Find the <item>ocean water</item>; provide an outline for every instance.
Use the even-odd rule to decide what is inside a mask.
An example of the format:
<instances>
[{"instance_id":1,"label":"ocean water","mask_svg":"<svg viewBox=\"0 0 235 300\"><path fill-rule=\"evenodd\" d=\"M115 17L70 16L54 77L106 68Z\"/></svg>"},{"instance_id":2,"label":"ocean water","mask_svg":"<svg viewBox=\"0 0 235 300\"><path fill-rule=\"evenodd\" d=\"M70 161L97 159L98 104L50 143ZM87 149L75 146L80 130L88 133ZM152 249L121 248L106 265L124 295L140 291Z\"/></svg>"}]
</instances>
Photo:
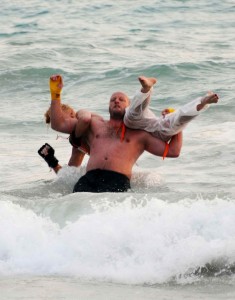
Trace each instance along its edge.
<instances>
[{"instance_id":1,"label":"ocean water","mask_svg":"<svg viewBox=\"0 0 235 300\"><path fill-rule=\"evenodd\" d=\"M235 134L234 102L235 80L235 4L233 0L123 1L94 0L90 1L38 1L2 0L0 6L0 75L1 105L0 132L0 299L177 299L235 299ZM151 107L157 115L168 106L177 108L190 100L211 90L216 92L220 97L219 103L211 107L185 128L183 147L179 158L162 160L147 153L143 154L133 169L132 190L122 194L72 194L73 185L85 171L87 158L80 169L66 167L71 151L66 135L56 133L45 125L43 115L50 103L48 84L49 75L60 73L64 78L63 101L77 109L86 108L108 118L108 99L115 90L122 90L131 96L139 88L138 75L155 76L159 79L152 98ZM57 177L42 160L36 152L45 141L52 145L63 168Z\"/></svg>"}]
</instances>

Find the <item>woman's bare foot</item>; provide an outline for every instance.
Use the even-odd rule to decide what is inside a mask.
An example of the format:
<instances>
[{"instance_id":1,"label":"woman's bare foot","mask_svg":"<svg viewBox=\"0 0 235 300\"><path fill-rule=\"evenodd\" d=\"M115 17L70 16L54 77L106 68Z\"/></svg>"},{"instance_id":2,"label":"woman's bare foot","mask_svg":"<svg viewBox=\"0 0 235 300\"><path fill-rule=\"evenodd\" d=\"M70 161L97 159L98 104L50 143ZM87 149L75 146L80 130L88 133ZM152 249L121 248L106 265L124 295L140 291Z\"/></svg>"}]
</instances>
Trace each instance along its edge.
<instances>
[{"instance_id":1,"label":"woman's bare foot","mask_svg":"<svg viewBox=\"0 0 235 300\"><path fill-rule=\"evenodd\" d=\"M145 93L149 92L149 90L154 86L152 85L156 84L157 80L156 78L151 78L153 77L149 78L144 76L141 76L138 78L140 83L142 86L141 92Z\"/></svg>"},{"instance_id":2,"label":"woman's bare foot","mask_svg":"<svg viewBox=\"0 0 235 300\"><path fill-rule=\"evenodd\" d=\"M217 103L219 99L218 95L212 92L209 92L206 96L202 98L201 103L197 105L197 111L199 111L203 109L207 104Z\"/></svg>"}]
</instances>

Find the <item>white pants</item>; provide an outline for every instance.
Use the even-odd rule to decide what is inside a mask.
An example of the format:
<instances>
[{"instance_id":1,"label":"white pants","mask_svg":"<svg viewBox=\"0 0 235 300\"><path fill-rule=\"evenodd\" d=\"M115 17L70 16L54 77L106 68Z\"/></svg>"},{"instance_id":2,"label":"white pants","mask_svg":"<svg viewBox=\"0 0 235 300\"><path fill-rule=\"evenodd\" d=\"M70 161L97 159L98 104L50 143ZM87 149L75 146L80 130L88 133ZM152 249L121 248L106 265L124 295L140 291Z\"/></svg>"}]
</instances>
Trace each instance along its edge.
<instances>
[{"instance_id":1,"label":"white pants","mask_svg":"<svg viewBox=\"0 0 235 300\"><path fill-rule=\"evenodd\" d=\"M134 97L130 105L126 110L124 118L124 122L126 126L132 129L140 129L149 132L154 136L164 141L168 141L172 136L178 133L183 130L188 123L197 116L209 106L207 105L201 110L197 112L197 105L200 104L203 97L199 97L183 106L175 111L164 116L156 117L152 111L148 107L150 100L152 89L147 93L137 92Z\"/></svg>"}]
</instances>

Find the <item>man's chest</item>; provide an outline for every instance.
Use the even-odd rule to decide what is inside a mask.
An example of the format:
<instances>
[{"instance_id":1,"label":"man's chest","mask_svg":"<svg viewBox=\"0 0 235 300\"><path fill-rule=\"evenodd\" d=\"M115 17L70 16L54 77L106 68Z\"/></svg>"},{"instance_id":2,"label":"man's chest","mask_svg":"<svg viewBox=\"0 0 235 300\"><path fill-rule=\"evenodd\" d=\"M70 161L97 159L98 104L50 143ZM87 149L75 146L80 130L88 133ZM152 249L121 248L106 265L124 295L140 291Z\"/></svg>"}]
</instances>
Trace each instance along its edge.
<instances>
[{"instance_id":1,"label":"man's chest","mask_svg":"<svg viewBox=\"0 0 235 300\"><path fill-rule=\"evenodd\" d=\"M118 126L111 126L108 122L104 122L100 121L102 122L96 122L93 126L91 132L91 139L95 138L93 139L109 140L112 142L116 141L114 140L119 140L124 133L125 136L125 133L122 124Z\"/></svg>"},{"instance_id":2,"label":"man's chest","mask_svg":"<svg viewBox=\"0 0 235 300\"><path fill-rule=\"evenodd\" d=\"M126 153L130 152L134 154L134 152L142 152L144 145L144 141L141 135L141 131L136 130L132 130L122 126L122 124L119 126L110 126L110 124L104 122L100 122L95 124L95 125L92 129L92 134L90 138L90 144L97 145L101 147L116 148L121 151L125 151L122 153Z\"/></svg>"}]
</instances>

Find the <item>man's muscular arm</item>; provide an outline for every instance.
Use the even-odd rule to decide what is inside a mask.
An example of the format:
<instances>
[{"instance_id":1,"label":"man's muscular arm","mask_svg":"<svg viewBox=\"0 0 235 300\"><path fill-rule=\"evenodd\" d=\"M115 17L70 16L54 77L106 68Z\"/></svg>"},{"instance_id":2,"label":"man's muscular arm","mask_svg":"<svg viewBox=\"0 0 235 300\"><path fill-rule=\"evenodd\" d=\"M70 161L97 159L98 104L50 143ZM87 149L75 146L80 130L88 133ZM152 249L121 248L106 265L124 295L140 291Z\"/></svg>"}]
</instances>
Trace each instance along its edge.
<instances>
[{"instance_id":1,"label":"man's muscular arm","mask_svg":"<svg viewBox=\"0 0 235 300\"><path fill-rule=\"evenodd\" d=\"M170 142L169 145L169 151L166 157L179 157L181 151L183 139L183 134L184 133L180 132L178 134L172 137Z\"/></svg>"},{"instance_id":2,"label":"man's muscular arm","mask_svg":"<svg viewBox=\"0 0 235 300\"><path fill-rule=\"evenodd\" d=\"M164 150L165 152L166 143L157 138L152 136L151 134L147 134L145 146L145 150L154 155L159 156L163 156ZM166 157L170 157L175 158L179 156L181 151L182 143L182 132L181 132L176 135L172 137L171 141L169 144L169 149L167 154Z\"/></svg>"},{"instance_id":3,"label":"man's muscular arm","mask_svg":"<svg viewBox=\"0 0 235 300\"><path fill-rule=\"evenodd\" d=\"M51 96L51 128L55 130L64 133L71 133L75 127L77 121L75 118L65 117L62 111L61 104L61 94L63 85L63 81L61 76L59 75L54 75L50 77L50 83L49 81Z\"/></svg>"}]
</instances>

